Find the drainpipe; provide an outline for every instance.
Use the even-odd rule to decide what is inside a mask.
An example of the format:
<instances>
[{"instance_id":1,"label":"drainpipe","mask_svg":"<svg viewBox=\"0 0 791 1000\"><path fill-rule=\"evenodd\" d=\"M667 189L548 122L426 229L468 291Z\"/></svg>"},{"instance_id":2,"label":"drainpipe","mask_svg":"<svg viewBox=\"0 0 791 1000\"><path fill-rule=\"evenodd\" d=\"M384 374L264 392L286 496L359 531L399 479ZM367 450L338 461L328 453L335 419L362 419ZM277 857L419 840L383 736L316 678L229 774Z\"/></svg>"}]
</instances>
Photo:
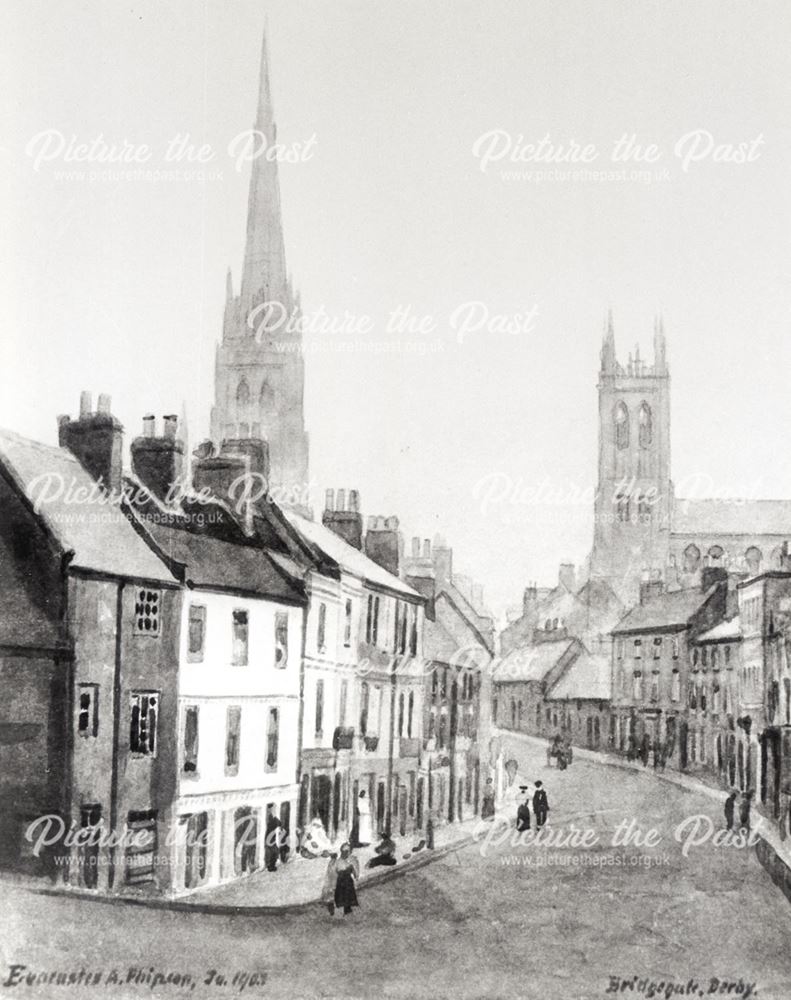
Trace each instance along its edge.
<instances>
[{"instance_id":1,"label":"drainpipe","mask_svg":"<svg viewBox=\"0 0 791 1000\"><path fill-rule=\"evenodd\" d=\"M110 848L108 874L108 888L114 888L118 848L116 833L118 818L118 777L120 749L119 745L121 706L121 693L123 626L123 600L125 581L119 580L117 590L114 676L113 681L113 728L110 801L110 829L112 840Z\"/></svg>"}]
</instances>

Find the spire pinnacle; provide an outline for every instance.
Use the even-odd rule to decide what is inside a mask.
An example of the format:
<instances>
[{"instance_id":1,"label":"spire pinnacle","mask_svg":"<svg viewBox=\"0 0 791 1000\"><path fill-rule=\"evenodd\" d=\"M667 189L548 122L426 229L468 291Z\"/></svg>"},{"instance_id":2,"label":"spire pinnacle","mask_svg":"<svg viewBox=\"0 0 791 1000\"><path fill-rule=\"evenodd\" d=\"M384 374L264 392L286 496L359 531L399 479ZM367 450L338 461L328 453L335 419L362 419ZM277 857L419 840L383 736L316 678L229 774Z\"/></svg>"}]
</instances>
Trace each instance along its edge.
<instances>
[{"instance_id":1,"label":"spire pinnacle","mask_svg":"<svg viewBox=\"0 0 791 1000\"><path fill-rule=\"evenodd\" d=\"M261 55L259 79L259 86L258 103L256 119L256 126L261 128L272 124L273 114L269 76L268 29L268 17L265 21L262 37Z\"/></svg>"},{"instance_id":2,"label":"spire pinnacle","mask_svg":"<svg viewBox=\"0 0 791 1000\"><path fill-rule=\"evenodd\" d=\"M233 297L233 285L231 268L229 267L227 272L226 283L226 301L228 302L232 301Z\"/></svg>"}]
</instances>

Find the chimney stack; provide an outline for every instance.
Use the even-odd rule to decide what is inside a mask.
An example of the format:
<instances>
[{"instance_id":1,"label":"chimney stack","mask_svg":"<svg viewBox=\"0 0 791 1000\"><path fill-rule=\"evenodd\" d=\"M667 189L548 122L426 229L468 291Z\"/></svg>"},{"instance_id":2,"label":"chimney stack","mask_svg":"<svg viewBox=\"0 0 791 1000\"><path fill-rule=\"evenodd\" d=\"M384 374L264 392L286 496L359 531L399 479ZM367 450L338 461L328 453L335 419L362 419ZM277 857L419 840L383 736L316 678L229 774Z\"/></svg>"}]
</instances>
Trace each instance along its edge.
<instances>
[{"instance_id":1,"label":"chimney stack","mask_svg":"<svg viewBox=\"0 0 791 1000\"><path fill-rule=\"evenodd\" d=\"M91 392L83 391L80 397L80 415L78 420L73 420L67 416L58 417L58 437L60 446L71 451L86 471L110 493L119 493L122 485L122 455L123 427L111 414L111 401L109 395L103 394L99 397L99 412L91 413Z\"/></svg>"},{"instance_id":2,"label":"chimney stack","mask_svg":"<svg viewBox=\"0 0 791 1000\"><path fill-rule=\"evenodd\" d=\"M131 448L132 471L147 489L161 501L171 502L175 499L171 492L174 486L182 481L184 468L183 442L176 439L178 420L177 416L165 416L163 422L163 436L156 437L154 415L148 414L143 417L143 434L132 441Z\"/></svg>"},{"instance_id":3,"label":"chimney stack","mask_svg":"<svg viewBox=\"0 0 791 1000\"><path fill-rule=\"evenodd\" d=\"M437 582L440 586L444 583L452 582L453 578L452 553L452 549L448 547L446 541L441 536L436 536L434 540L433 551L433 560Z\"/></svg>"},{"instance_id":4,"label":"chimney stack","mask_svg":"<svg viewBox=\"0 0 791 1000\"><path fill-rule=\"evenodd\" d=\"M399 522L397 517L392 516L387 518L379 517L369 519L368 527L365 537L365 554L383 568L395 576L399 576L403 543L399 530Z\"/></svg>"},{"instance_id":5,"label":"chimney stack","mask_svg":"<svg viewBox=\"0 0 791 1000\"><path fill-rule=\"evenodd\" d=\"M360 511L360 499L358 490L349 490L349 504L346 510L346 490L342 488L335 491L329 488L326 492L325 510L322 515L322 523L350 545L359 550L363 548L363 520Z\"/></svg>"},{"instance_id":6,"label":"chimney stack","mask_svg":"<svg viewBox=\"0 0 791 1000\"><path fill-rule=\"evenodd\" d=\"M422 552L421 551L421 539L415 536L412 540L411 555L404 560L403 575L406 582L426 599L425 615L429 621L435 621L435 610L434 606L435 590L434 568L431 556L431 546L429 540L424 540Z\"/></svg>"}]
</instances>

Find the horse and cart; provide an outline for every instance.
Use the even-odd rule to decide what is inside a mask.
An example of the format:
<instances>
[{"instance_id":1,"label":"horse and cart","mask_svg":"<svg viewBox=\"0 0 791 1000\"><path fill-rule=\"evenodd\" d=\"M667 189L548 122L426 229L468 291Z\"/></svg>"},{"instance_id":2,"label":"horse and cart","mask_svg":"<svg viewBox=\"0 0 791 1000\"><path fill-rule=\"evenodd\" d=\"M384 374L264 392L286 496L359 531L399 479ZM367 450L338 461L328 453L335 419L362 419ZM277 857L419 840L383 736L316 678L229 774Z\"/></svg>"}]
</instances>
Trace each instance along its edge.
<instances>
[{"instance_id":1,"label":"horse and cart","mask_svg":"<svg viewBox=\"0 0 791 1000\"><path fill-rule=\"evenodd\" d=\"M547 746L547 766L552 767L554 761L556 766L561 770L565 770L573 761L573 750L570 743L557 739Z\"/></svg>"}]
</instances>

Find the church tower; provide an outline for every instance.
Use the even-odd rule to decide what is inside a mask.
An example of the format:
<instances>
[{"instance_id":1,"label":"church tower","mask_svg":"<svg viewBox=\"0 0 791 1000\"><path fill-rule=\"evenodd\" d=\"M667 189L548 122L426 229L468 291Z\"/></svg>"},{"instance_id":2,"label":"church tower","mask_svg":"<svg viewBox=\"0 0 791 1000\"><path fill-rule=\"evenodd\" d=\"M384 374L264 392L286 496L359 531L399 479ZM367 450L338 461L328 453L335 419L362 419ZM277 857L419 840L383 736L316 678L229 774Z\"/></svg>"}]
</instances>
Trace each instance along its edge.
<instances>
[{"instance_id":1,"label":"church tower","mask_svg":"<svg viewBox=\"0 0 791 1000\"><path fill-rule=\"evenodd\" d=\"M308 438L304 423L304 364L301 333L293 331L299 327L300 302L286 269L277 160L263 153L253 160L249 191L245 253L239 295L235 293L230 269L227 278L222 342L218 345L215 360L215 401L211 415L211 438L218 448L225 442L243 442L263 439L268 443L270 470L269 483L276 499L297 503L306 501L308 481ZM267 150L277 141L270 89L267 43L264 32L256 121L257 153L265 140Z\"/></svg>"},{"instance_id":2,"label":"church tower","mask_svg":"<svg viewBox=\"0 0 791 1000\"><path fill-rule=\"evenodd\" d=\"M591 559L591 577L605 578L626 605L637 602L641 582L664 580L669 555L670 515L672 508L672 485L670 481L669 378L663 322L657 318L654 330L654 358L652 366L641 360L639 345L624 367L617 361L612 315L608 314L605 326L598 386L599 424L598 485L595 503L594 544Z\"/></svg>"}]
</instances>

